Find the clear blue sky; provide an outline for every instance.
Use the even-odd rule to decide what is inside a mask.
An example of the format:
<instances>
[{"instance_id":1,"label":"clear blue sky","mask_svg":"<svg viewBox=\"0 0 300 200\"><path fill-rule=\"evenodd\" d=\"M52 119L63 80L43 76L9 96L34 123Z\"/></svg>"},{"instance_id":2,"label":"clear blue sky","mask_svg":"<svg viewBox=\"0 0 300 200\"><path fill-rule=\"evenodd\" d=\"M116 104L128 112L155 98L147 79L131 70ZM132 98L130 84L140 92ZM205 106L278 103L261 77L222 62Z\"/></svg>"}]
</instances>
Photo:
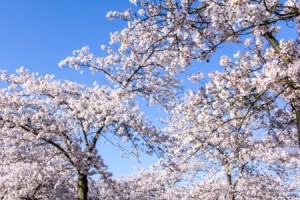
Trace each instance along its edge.
<instances>
[{"instance_id":1,"label":"clear blue sky","mask_svg":"<svg viewBox=\"0 0 300 200\"><path fill-rule=\"evenodd\" d=\"M131 6L128 0L88 0L90 1L79 0L0 0L0 68L5 68L12 72L17 68L24 66L32 71L37 71L43 74L48 73L53 73L59 78L66 78L74 80L78 80L79 73L70 69L59 69L57 65L59 61L71 55L73 50L79 49L83 46L89 46L93 52L100 54L100 45L108 43L109 37L109 33L121 28L124 23L117 20L110 21L106 19L106 13L111 10L118 10L122 11ZM81 76L80 79L85 78Z\"/></svg>"}]
</instances>

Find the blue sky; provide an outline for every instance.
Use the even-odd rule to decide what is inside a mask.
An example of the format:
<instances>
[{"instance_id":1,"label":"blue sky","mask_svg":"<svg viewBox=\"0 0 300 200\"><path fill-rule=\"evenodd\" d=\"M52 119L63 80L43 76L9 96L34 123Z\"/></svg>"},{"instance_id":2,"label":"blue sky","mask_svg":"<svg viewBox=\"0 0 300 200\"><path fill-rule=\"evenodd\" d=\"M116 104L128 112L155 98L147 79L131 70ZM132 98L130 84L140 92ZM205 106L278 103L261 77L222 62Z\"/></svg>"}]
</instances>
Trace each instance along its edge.
<instances>
[{"instance_id":1,"label":"blue sky","mask_svg":"<svg viewBox=\"0 0 300 200\"><path fill-rule=\"evenodd\" d=\"M37 71L43 74L50 73L55 74L57 78L66 78L78 81L78 77L82 81L85 77L79 76L78 72L71 69L59 69L57 65L59 61L71 55L73 50L78 49L87 45L91 48L92 52L101 53L100 48L101 44L108 44L109 37L109 33L119 29L126 24L117 20L110 21L106 19L106 13L111 10L124 10L132 5L127 0L91 0L87 1L79 0L51 0L46 1L36 0L2 0L0 3L0 68L5 68L12 72L17 68L24 66L32 71Z\"/></svg>"}]
</instances>

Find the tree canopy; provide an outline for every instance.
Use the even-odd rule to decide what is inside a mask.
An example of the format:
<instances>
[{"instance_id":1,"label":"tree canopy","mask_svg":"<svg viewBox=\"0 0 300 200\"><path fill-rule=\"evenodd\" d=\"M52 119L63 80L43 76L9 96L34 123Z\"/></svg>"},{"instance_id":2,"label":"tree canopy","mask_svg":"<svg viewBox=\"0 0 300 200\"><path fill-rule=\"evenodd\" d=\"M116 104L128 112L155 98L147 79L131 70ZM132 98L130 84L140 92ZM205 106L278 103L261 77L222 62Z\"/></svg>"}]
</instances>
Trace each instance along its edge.
<instances>
[{"instance_id":1,"label":"tree canopy","mask_svg":"<svg viewBox=\"0 0 300 200\"><path fill-rule=\"evenodd\" d=\"M0 170L2 187L0 193L3 198L50 199L55 196L59 198L96 199L248 199L298 199L300 195L300 57L300 1L296 0L179 0L130 0L135 7L122 12L112 11L107 14L108 19L118 18L127 22L127 27L112 33L110 41L101 48L107 52L106 57L96 57L86 46L58 64L63 67L88 68L94 73L101 73L110 81L105 85L95 85L91 87L68 81L56 81L51 75L39 76L20 67L16 75L1 74L1 81L9 85L0 92L0 123L3 165ZM117 139L112 144L122 149L120 138L132 145L131 153L137 157L140 150L157 154L159 160L153 171L141 171L136 174L116 179L112 178L97 149L99 139ZM205 63L210 61L220 47L234 45L240 47L235 55L223 55L220 60L220 70L204 74L200 69L187 78L198 85L197 89L186 89L182 87L182 77L196 61ZM164 127L158 126L145 116L137 102L145 100L149 105L161 105L167 113ZM12 189L11 181L15 181L21 190ZM33 178L27 174L30 168L37 174ZM99 181L90 177L94 174L100 175ZM27 177L22 181L16 181L19 176ZM291 37L286 35L292 31Z\"/></svg>"}]
</instances>

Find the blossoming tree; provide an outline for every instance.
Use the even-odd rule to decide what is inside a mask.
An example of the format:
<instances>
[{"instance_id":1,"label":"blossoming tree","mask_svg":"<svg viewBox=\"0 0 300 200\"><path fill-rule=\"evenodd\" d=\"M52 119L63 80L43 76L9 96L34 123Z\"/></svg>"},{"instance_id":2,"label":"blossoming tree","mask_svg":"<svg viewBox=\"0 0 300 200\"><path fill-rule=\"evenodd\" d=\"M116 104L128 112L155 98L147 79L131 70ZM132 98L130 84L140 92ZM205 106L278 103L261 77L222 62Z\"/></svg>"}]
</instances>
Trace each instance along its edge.
<instances>
[{"instance_id":1,"label":"blossoming tree","mask_svg":"<svg viewBox=\"0 0 300 200\"><path fill-rule=\"evenodd\" d=\"M131 91L137 92L153 101L171 106L170 100L174 100L174 88L181 85L176 75L185 71L191 64L193 60L209 60L219 47L227 43L241 44L241 51L254 52L256 57L261 59L263 63L258 71L261 75L262 80L261 84L265 84L268 90L276 95L282 96L290 91L299 91L299 30L300 2L296 0L281 1L277 0L226 0L222 1L216 0L183 0L179 1L173 0L152 1L140 0L130 0L138 7L136 13L129 9L124 12L110 12L106 17L122 19L128 21L128 26L122 30L111 34L110 46L104 47L110 55L103 58L96 58L86 48L75 52L74 56L68 58L61 62L62 66L68 65L73 67L88 66L93 70L105 72L109 78L117 83L127 87ZM300 117L298 95L288 100L293 111L297 119L299 139L300 137ZM283 32L294 32L293 38L286 38L280 41L276 38L276 34ZM245 42L248 49L243 46ZM282 30L279 25L284 26ZM257 63L252 63L254 67Z\"/></svg>"},{"instance_id":2,"label":"blossoming tree","mask_svg":"<svg viewBox=\"0 0 300 200\"><path fill-rule=\"evenodd\" d=\"M201 87L197 92L191 91L187 92L183 101L172 111L173 117L170 121L168 130L169 134L173 135L174 139L169 148L169 161L167 165L176 172L186 173L192 175L191 182L193 192L190 198L199 199L293 199L299 198L299 180L300 160L297 142L297 129L295 116L288 103L284 103L268 93L265 86L259 86L258 82L261 82L260 75L251 65L257 59L250 57L247 53L239 56L238 61L233 64L227 58L223 58L225 66L223 72L215 72L210 74L211 81ZM288 93L293 97L298 94Z\"/></svg>"},{"instance_id":3,"label":"blossoming tree","mask_svg":"<svg viewBox=\"0 0 300 200\"><path fill-rule=\"evenodd\" d=\"M35 155L30 156L31 151L27 152L22 152L28 157L39 160L38 151L44 152L45 160L50 159L47 167L51 167L51 162L55 162L55 157L52 152L54 151L60 155L61 164L66 163L66 167L71 168L77 175L77 193L78 199L87 199L88 187L88 177L95 174L100 175L104 179L109 179L110 174L97 149L97 144L101 138L107 138L115 145L121 149L122 142L119 139L132 143L132 154L138 154L140 144L150 149L147 151L157 151L153 143L159 139L159 131L144 119L143 114L134 103L132 96L128 95L117 89L112 89L107 86L101 86L87 87L73 82L65 81L56 81L53 76L47 75L44 77L33 74L23 68L19 68L18 74L9 75L4 72L1 75L1 81L9 85L6 88L2 89L0 95L0 121L1 139L8 148L2 153L8 157L12 150L15 155L24 148L30 148L34 149ZM24 166L32 162L24 160ZM53 159L47 158L53 156ZM33 164L38 161L34 160Z\"/></svg>"},{"instance_id":4,"label":"blossoming tree","mask_svg":"<svg viewBox=\"0 0 300 200\"><path fill-rule=\"evenodd\" d=\"M299 103L300 91L299 44L300 2L296 0L281 1L277 0L226 0L222 1L190 0L172 0L158 1L132 0L138 11L112 12L108 13L108 18L118 18L128 22L128 26L120 32L111 33L110 46L102 46L110 55L97 59L85 48L75 52L74 56L61 61L62 66L68 65L72 67L89 66L92 70L104 72L110 80L131 92L137 93L170 109L173 116L169 126L170 135L174 134L173 140L169 140L171 146L168 150L170 158L169 165L182 171L196 171L207 170L208 179L216 186L214 190L201 190L201 198L213 198L217 196L231 199L246 198L263 198L259 195L267 194L272 198L291 198L300 179L295 176L299 167L299 154L295 148L296 144L300 145L300 112ZM232 60L230 55L223 56L219 62L225 67L223 72L211 73L209 82L201 87L199 92L188 92L185 99L173 109L176 98L176 88L181 86L177 75L184 73L194 60L209 61L218 48L233 43L240 45L240 50ZM277 39L277 34L291 32L291 38ZM190 76L191 80L196 81L204 76L201 72ZM266 187L265 181L278 188L278 192L274 192L271 187ZM247 190L242 186L246 183L252 186ZM216 171L220 175L216 177L212 176ZM198 189L207 183L199 183ZM188 161L195 158L193 165ZM293 158L290 162L286 158ZM277 179L273 174L278 174ZM185 158L184 162L178 162Z\"/></svg>"},{"instance_id":5,"label":"blossoming tree","mask_svg":"<svg viewBox=\"0 0 300 200\"><path fill-rule=\"evenodd\" d=\"M183 191L178 198L195 199L211 199L215 198L232 199L260 199L264 198L279 199L291 199L299 197L299 153L297 147L300 143L300 54L299 50L300 18L300 0L163 0L159 1L130 0L138 8L136 13L130 10L108 13L108 18L119 18L128 22L128 26L119 32L112 33L110 44L102 47L109 55L105 57L95 57L87 47L74 51L74 55L63 60L60 65L78 68L87 67L97 73L103 73L114 85L113 89L107 86L86 87L75 83L55 81L51 76L41 77L34 75L23 69L18 70L20 74L9 76L2 72L1 80L7 83L8 87L0 92L0 125L3 138L12 139L16 144L29 142L60 152L59 158L72 167L78 178L78 199L87 199L88 177L96 172L106 179L110 176L96 146L100 137L104 138L108 135L131 141L135 154L142 143L153 151L157 150L152 142L162 144L168 155L166 165L168 173L177 173L179 180L183 178L188 182L190 174L196 177ZM223 45L233 43L240 45L240 50L233 59L231 55L223 56L219 63L224 66L223 71L210 73L210 81L200 86L199 91L187 91L182 101L178 101L178 90L181 86L180 74L184 74L194 60L209 61L214 53ZM168 137L146 122L133 100L138 95L146 98L150 104L159 103L169 111L171 119L166 130ZM139 177L130 177L128 182L121 180L114 185L122 190L131 182L139 182ZM125 195L137 198L141 197L135 184L132 192ZM278 34L284 32L293 32L291 38L278 39ZM201 72L190 76L190 80L196 82L204 76ZM163 196L162 188L158 183L154 188ZM148 184L148 179L142 179L143 184Z\"/></svg>"}]
</instances>

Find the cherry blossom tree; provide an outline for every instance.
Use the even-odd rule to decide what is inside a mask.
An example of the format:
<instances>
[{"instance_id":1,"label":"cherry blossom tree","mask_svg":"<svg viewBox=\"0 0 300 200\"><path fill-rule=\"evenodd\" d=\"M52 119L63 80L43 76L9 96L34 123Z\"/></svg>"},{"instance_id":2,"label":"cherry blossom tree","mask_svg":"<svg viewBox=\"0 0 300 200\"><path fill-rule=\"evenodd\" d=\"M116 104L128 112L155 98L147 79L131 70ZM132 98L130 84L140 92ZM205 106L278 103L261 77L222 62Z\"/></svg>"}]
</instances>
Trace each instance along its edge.
<instances>
[{"instance_id":1,"label":"cherry blossom tree","mask_svg":"<svg viewBox=\"0 0 300 200\"><path fill-rule=\"evenodd\" d=\"M283 1L275 0L226 0L222 1L208 0L183 0L179 1L173 0L150 1L142 0L134 0L130 1L136 6L137 13L129 9L124 12L110 12L106 15L109 19L118 18L128 22L128 26L122 30L111 34L110 45L102 47L110 54L106 57L97 58L86 48L74 52L74 56L68 58L61 62L61 66L69 66L79 68L86 65L95 71L104 72L110 80L133 92L137 92L153 102L161 103L167 108L171 108L176 97L176 88L180 87L180 81L176 75L184 73L193 60L209 61L211 57L222 45L235 43L241 45L241 50L251 53L255 50L256 57L260 57L264 64L259 66L265 69L260 70L263 85L268 81L267 87L270 91L286 100L282 93L287 94L290 90L299 92L299 35L300 31L299 27L300 5L299 0L287 0ZM292 101L288 100L297 119L298 129L298 138L300 138L300 121L299 103L296 95ZM284 32L294 32L295 38L278 40L275 35ZM244 43L250 48L245 50ZM277 76L274 72L280 71ZM285 87L285 91L280 90Z\"/></svg>"},{"instance_id":2,"label":"cherry blossom tree","mask_svg":"<svg viewBox=\"0 0 300 200\"><path fill-rule=\"evenodd\" d=\"M167 132L174 138L170 138L166 150L169 156L168 167L176 173L192 174L203 181L193 182L195 193L186 198L206 199L219 198L229 199L294 198L293 194L299 194L299 176L299 153L296 148L296 140L300 146L300 110L299 105L300 93L299 42L300 2L296 0L279 1L251 0L226 0L222 1L190 0L177 0L155 1L133 0L132 3L137 6L137 13L129 9L124 12L109 12L107 18L118 18L128 22L128 26L124 29L111 34L110 45L101 47L109 53L107 57L95 58L87 47L74 52L74 56L68 58L61 62L61 66L69 66L78 68L87 66L94 71L104 72L110 80L128 91L137 93L155 102L162 104L171 111L172 118ZM221 57L220 64L224 66L224 71L211 73L209 82L201 86L198 92L187 92L183 102L176 106L176 89L181 86L177 75L184 73L194 60L209 61L218 48L233 43L240 45L240 51L233 57L228 55ZM277 35L283 32L293 32L293 38L276 39ZM204 76L201 72L190 76L190 80L196 82Z\"/></svg>"},{"instance_id":3,"label":"cherry blossom tree","mask_svg":"<svg viewBox=\"0 0 300 200\"><path fill-rule=\"evenodd\" d=\"M237 61L232 63L228 57L223 57L221 62L224 66L224 71L210 73L210 81L202 86L197 92L191 91L187 92L183 101L172 112L173 116L169 123L168 133L175 138L169 148L169 167L176 172L187 173L191 176L193 192L190 198L201 199L293 199L299 198L300 164L299 150L297 146L297 131L296 118L290 102L299 100L299 91L284 88L282 83L278 85L269 85L277 82L261 76L260 70L260 57L247 53L236 55ZM279 73L285 77L289 70ZM279 98L279 95L285 97L285 101ZM266 70L265 74L274 73ZM273 93L268 90L277 91ZM277 69L273 66L272 70Z\"/></svg>"},{"instance_id":4,"label":"cherry blossom tree","mask_svg":"<svg viewBox=\"0 0 300 200\"><path fill-rule=\"evenodd\" d=\"M95 57L87 47L74 51L74 55L60 62L60 66L68 66L77 68L88 67L94 73L102 73L113 83L112 87L102 86L86 87L82 85L66 81L55 81L52 76L40 77L20 68L17 75L1 74L1 80L10 86L0 92L0 126L4 143L16 147L20 144L28 144L38 152L39 148L52 164L62 169L63 177L68 177L77 174L77 199L87 199L88 181L92 189L92 198L99 196L108 199L143 199L142 193L147 194L149 198L164 199L171 197L181 199L299 199L299 160L300 130L300 71L299 64L300 4L299 0L180 0L163 0L159 1L131 0L137 11L109 12L106 17L124 19L129 25L121 31L112 33L109 45L101 47L109 54L105 57ZM121 148L119 138L132 143L133 155L138 155L141 146L147 146L151 153L160 150L160 143L167 155L167 159L161 162L167 174L159 173L145 173L112 181L108 180L110 175L97 149L97 144L100 138L107 140L115 138L114 145ZM185 96L181 101L178 92L181 87L180 75L185 73L194 60L209 61L222 45L235 43L241 47L237 54L223 56L220 61L224 71L210 73L208 82L203 82L198 91L186 91ZM159 131L146 120L134 101L137 96L143 96L149 104L158 103L164 106L170 114L170 120L164 134ZM27 174L28 168L21 169L29 163L34 163L37 174L48 174L52 170L41 160L14 162L8 158L8 168L0 170L4 180L14 179L13 175L8 174L9 169L16 168L16 174ZM13 194L32 198L46 190L54 193L58 191L52 186L40 185L40 179L34 180L32 185L22 192ZM201 72L189 76L191 81L198 82L205 75ZM294 32L292 38L277 39L279 34L287 31ZM94 174L100 174L103 179L96 182L87 178ZM3 154L9 158L13 148ZM74 183L66 181L70 188ZM71 166L72 170L68 171L65 166ZM51 176L53 183L59 181ZM171 179L172 185L166 184ZM154 183L153 188L149 183Z\"/></svg>"},{"instance_id":5,"label":"cherry blossom tree","mask_svg":"<svg viewBox=\"0 0 300 200\"><path fill-rule=\"evenodd\" d=\"M93 87L88 87L69 81L56 81L52 75L41 76L33 74L21 67L16 74L9 75L4 72L1 73L1 81L8 85L2 89L0 95L0 119L1 141L7 147L1 159L6 160L7 167L3 170L5 182L9 170L14 169L15 173L7 177L12 180L16 177L22 176L27 177L30 170L27 165L31 165L38 177L31 177L18 184L28 185L21 188L31 187L27 190L38 190L42 181L49 177L54 180L63 181L65 177L75 173L77 177L77 199L86 200L88 193L88 178L92 175L98 174L103 179L109 181L110 175L105 164L97 150L97 143L101 138L109 141L117 147L122 148L122 141L131 143L132 147L131 155L138 156L140 146L148 147L148 153L158 152L159 148L153 145L156 141L164 139L159 137L159 131L146 120L131 96L118 89L113 89L107 86L94 85ZM50 185L52 191L54 186Z\"/></svg>"}]
</instances>

